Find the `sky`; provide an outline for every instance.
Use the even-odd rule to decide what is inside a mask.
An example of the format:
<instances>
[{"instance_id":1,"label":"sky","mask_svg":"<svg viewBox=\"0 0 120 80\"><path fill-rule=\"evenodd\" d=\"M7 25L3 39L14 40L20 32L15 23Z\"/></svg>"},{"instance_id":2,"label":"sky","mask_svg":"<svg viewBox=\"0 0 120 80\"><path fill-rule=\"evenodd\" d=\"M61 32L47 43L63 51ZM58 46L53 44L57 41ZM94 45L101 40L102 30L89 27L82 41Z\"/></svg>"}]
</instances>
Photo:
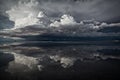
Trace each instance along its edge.
<instances>
[{"instance_id":1,"label":"sky","mask_svg":"<svg viewBox=\"0 0 120 80\"><path fill-rule=\"evenodd\" d=\"M78 32L84 32L95 31L105 27L118 26L120 25L119 23L120 21L120 13L119 9L120 5L119 6L120 0L115 0L117 1L111 0L1 0L0 3L0 22L2 23L0 27L1 29L8 28L12 28L11 30L19 29L24 28L27 26L33 26L39 28L47 28L48 30L47 32L49 32L49 30L55 31L62 32L60 31L66 29L69 30L65 32L70 32L76 33L76 29L78 28ZM86 22L90 24L85 24ZM34 26L34 25L38 25L39 26ZM55 27L56 29L52 28ZM66 31L62 31L64 32Z\"/></svg>"},{"instance_id":2,"label":"sky","mask_svg":"<svg viewBox=\"0 0 120 80\"><path fill-rule=\"evenodd\" d=\"M40 10L43 10L48 16L53 17L57 17L63 14L64 13L68 13L75 17L79 21L85 19L89 19L94 18L100 21L111 21L109 22L119 21L120 13L119 9L120 5L119 6L120 1L118 0L113 1L115 0L58 0L60 1L56 0L32 0L38 2L38 5L34 5L38 8L36 8L36 12ZM1 0L0 5L0 14L7 15L6 12L6 11L10 9L14 6L15 6L20 2L25 1L23 2L28 2L31 0Z\"/></svg>"}]
</instances>

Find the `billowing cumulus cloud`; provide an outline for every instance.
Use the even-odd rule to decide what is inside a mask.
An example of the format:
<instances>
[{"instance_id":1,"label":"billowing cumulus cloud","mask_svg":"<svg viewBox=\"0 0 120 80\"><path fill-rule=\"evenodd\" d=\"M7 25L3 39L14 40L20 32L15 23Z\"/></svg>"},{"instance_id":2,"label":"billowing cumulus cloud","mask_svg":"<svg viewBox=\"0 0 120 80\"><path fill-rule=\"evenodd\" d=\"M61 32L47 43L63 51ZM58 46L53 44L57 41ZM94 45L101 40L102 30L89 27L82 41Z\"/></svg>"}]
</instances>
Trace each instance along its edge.
<instances>
[{"instance_id":1,"label":"billowing cumulus cloud","mask_svg":"<svg viewBox=\"0 0 120 80\"><path fill-rule=\"evenodd\" d=\"M72 25L76 25L77 24L73 17L69 15L65 14L61 17L60 22L58 21L56 21L50 24L50 26L57 27L64 25L70 25L68 26Z\"/></svg>"},{"instance_id":2,"label":"billowing cumulus cloud","mask_svg":"<svg viewBox=\"0 0 120 80\"><path fill-rule=\"evenodd\" d=\"M14 29L19 28L26 27L24 26L32 25L36 24L39 20L40 19L37 19L38 12L37 7L39 5L38 2L37 2L33 0L29 1L31 2L25 2L19 1L18 5L13 6L10 10L6 11L6 12L9 16L10 20L15 22L15 26Z\"/></svg>"}]
</instances>

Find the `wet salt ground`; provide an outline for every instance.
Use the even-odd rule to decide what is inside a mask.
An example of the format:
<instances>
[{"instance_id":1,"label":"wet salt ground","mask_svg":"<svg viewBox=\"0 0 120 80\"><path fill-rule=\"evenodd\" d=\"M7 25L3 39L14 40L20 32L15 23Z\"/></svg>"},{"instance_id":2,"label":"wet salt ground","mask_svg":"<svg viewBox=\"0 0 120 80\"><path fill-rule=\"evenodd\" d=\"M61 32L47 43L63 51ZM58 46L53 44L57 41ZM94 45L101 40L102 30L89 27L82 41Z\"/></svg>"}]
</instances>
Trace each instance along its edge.
<instances>
[{"instance_id":1,"label":"wet salt ground","mask_svg":"<svg viewBox=\"0 0 120 80\"><path fill-rule=\"evenodd\" d=\"M50 80L48 79L57 80L81 80L79 79L86 80L105 80L107 79L112 80L119 79L120 73L120 49L118 44L114 45L115 46L104 44L106 45L98 45L100 44L95 45L89 44L90 45L82 44L76 45L72 44L68 45L69 44L55 45L56 43L53 43L54 45L50 46L46 45L47 43L44 45L38 45L31 42L32 43L24 43L16 45L10 45L0 46L0 76L1 80ZM41 42L37 43L40 44L40 43ZM53 44L52 43L50 44L49 45Z\"/></svg>"}]
</instances>

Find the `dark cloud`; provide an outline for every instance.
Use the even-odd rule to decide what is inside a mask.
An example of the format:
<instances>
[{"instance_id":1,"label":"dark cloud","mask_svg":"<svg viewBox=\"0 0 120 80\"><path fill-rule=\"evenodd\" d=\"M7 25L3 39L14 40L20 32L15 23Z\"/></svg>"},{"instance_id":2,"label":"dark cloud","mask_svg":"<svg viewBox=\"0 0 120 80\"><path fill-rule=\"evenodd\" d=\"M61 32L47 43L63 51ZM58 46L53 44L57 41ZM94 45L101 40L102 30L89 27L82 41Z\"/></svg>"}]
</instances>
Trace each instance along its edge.
<instances>
[{"instance_id":1,"label":"dark cloud","mask_svg":"<svg viewBox=\"0 0 120 80\"><path fill-rule=\"evenodd\" d=\"M14 26L14 22L9 20L9 18L5 16L1 15L0 16L0 29L11 28Z\"/></svg>"},{"instance_id":2,"label":"dark cloud","mask_svg":"<svg viewBox=\"0 0 120 80\"><path fill-rule=\"evenodd\" d=\"M21 0L13 0L3 1L5 0L1 1L1 8L0 10L2 15L7 16L7 18L8 20L6 21L3 19L0 20L2 23L7 22L4 24L8 24L7 27L15 26L14 27L14 29L19 28L23 28L19 30L18 29L18 33L16 29L15 33L13 30L12 34L17 35L31 35L35 33L36 35L46 33L58 34L56 33L61 34L61 32L64 36L66 34L73 35L84 35L81 33L86 33L88 36L89 32L93 32L91 35L95 34L97 30L99 30L102 28L107 27L111 27L110 25L105 22L110 22L113 24L112 22L119 22L120 11L119 10L119 5L120 1L118 0L115 1L111 0L65 0L67 1L61 0L25 0L27 1ZM42 21L40 21L37 17L38 13L41 13L39 12L43 12L44 16L43 21L44 19L45 25L43 24L39 25L37 22L41 23ZM94 20L92 24L91 22L88 24L82 24L81 25L82 21L86 21L89 20ZM14 22L15 24L10 25L9 20L10 20ZM97 35L104 35L101 33L97 33ZM6 25L3 25L1 24L2 27L6 27ZM105 25L102 24L103 20L105 23ZM52 24L53 27L52 27L48 27ZM96 22L100 24L93 23ZM64 17L64 18L62 17L63 15ZM44 27L48 26L47 27L47 28ZM55 27L56 25L56 28L53 28ZM27 28L25 27L28 26ZM114 32L117 30L113 31ZM37 25L39 26L36 26Z\"/></svg>"},{"instance_id":3,"label":"dark cloud","mask_svg":"<svg viewBox=\"0 0 120 80\"><path fill-rule=\"evenodd\" d=\"M119 9L120 5L119 6L120 1L119 0L113 1L115 0L65 0L67 1L63 0L37 0L38 1L40 5L37 7L39 8L44 11L45 11L48 16L54 16L54 14L58 16L64 13L68 13L71 14L76 17L76 19L82 20L83 19L90 19L95 18L97 20L102 21L106 21L110 22L119 21L118 17L120 17L120 13ZM17 4L19 0L2 0L1 3L1 8L0 10L1 12L6 10L11 9L9 8ZM30 0L25 0L28 1Z\"/></svg>"}]
</instances>

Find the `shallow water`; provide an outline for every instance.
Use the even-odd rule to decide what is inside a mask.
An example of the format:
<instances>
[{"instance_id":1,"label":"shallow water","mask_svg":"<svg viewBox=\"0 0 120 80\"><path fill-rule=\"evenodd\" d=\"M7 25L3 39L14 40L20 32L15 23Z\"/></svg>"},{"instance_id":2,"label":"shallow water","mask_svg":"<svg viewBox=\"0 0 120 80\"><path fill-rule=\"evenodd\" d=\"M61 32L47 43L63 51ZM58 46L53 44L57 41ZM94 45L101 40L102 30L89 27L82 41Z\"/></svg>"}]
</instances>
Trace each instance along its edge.
<instances>
[{"instance_id":1,"label":"shallow water","mask_svg":"<svg viewBox=\"0 0 120 80\"><path fill-rule=\"evenodd\" d=\"M57 79L62 80L81 80L79 79L86 80L103 80L107 79L112 80L119 78L120 71L119 66L120 68L120 51L119 42L111 42L111 44L103 44L107 42L101 41L97 41L87 42L82 41L80 42L61 41L54 42L56 41L37 41L31 42L33 41L15 42L13 40L13 43L9 42L9 44L3 42L4 45L0 45L0 75L2 79L7 80L46 80L50 79L55 80ZM1 39L1 44L3 40L4 41L5 40Z\"/></svg>"}]
</instances>

